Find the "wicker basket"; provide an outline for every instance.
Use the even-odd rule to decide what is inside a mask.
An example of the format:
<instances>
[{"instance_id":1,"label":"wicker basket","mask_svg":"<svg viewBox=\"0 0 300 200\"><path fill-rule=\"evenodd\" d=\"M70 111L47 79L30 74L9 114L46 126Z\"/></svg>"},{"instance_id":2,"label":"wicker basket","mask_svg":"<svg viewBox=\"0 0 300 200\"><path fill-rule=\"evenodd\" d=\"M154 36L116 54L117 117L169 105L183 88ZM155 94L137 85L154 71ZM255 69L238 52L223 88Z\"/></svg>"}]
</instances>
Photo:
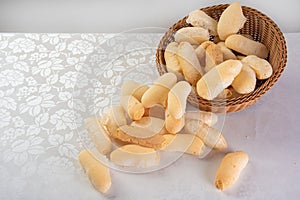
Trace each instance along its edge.
<instances>
[{"instance_id":1,"label":"wicker basket","mask_svg":"<svg viewBox=\"0 0 300 200\"><path fill-rule=\"evenodd\" d=\"M222 100L219 99L210 101L202 98L197 95L195 87L189 96L188 101L193 105L198 107L202 110L220 113L235 112L240 111L252 105L264 94L271 88L281 75L286 65L287 59L287 52L285 39L281 31L278 27L269 17L253 8L243 6L242 9L247 21L244 26L239 32L243 34L249 34L256 40L261 42L267 46L270 51L268 60L273 67L273 73L271 77L264 81L258 81L255 90L248 94ZM160 41L156 54L156 58L157 68L160 74L161 75L167 72L164 56L164 50L168 44L174 40L174 33L179 29L183 27L192 26L186 22L187 16L171 26ZM202 10L215 19L218 20L220 16L228 4L223 4L200 9Z\"/></svg>"}]
</instances>

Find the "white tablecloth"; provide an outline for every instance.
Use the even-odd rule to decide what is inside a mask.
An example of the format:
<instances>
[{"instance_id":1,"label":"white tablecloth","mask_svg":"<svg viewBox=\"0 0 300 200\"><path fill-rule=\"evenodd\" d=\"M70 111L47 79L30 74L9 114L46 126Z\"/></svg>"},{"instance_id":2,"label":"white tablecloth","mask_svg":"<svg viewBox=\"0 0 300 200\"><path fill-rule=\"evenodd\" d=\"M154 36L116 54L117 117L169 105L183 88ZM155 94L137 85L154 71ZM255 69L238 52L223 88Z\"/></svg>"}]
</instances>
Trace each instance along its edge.
<instances>
[{"instance_id":1,"label":"white tablecloth","mask_svg":"<svg viewBox=\"0 0 300 200\"><path fill-rule=\"evenodd\" d=\"M155 69L155 49L162 34L7 34L1 33L0 38L0 168L0 200L15 199L29 200L56 199L205 199L297 199L300 194L300 143L299 126L300 97L298 93L300 88L300 67L300 33L285 34L288 47L288 60L287 67L277 83L254 106L238 113L227 114L224 122L223 133L229 144L231 150L245 150L249 155L250 161L237 183L230 189L224 192L217 191L214 186L214 176L219 163L224 154L216 153L203 159L185 155L169 167L146 174L130 174L112 170L112 187L109 193L104 196L93 189L77 160L77 155L85 144L84 132L81 128L83 119L95 113L102 113L116 94L125 72L128 79L136 77L142 82L151 83L151 77L157 76ZM139 48L138 52L130 51ZM133 70L128 72L128 67Z\"/></svg>"}]
</instances>

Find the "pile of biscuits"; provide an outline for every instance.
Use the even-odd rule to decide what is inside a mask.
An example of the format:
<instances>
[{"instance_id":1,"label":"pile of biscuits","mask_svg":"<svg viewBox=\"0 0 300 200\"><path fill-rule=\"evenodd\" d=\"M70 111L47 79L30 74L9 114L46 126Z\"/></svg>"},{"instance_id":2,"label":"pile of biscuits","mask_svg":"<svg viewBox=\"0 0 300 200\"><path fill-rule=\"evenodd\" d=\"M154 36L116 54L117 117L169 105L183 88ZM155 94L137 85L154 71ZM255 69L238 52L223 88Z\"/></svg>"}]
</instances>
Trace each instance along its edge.
<instances>
[{"instance_id":1,"label":"pile of biscuits","mask_svg":"<svg viewBox=\"0 0 300 200\"><path fill-rule=\"evenodd\" d=\"M107 112L102 116L100 120L94 117L86 119L85 124L86 129L98 152L108 157L112 163L121 167L126 167L147 168L159 165L160 161L160 151L173 152L181 152L197 156L201 156L210 149L225 151L227 148L227 143L221 132L212 127L217 121L217 115L213 113L198 110L186 111L187 97L191 91L191 87L189 83L185 81L177 81L177 77L172 73L166 73L155 80L153 84L149 86L133 81L128 81L123 84L121 90L120 104L111 106ZM117 144L115 149L113 144Z\"/></svg>"},{"instance_id":2,"label":"pile of biscuits","mask_svg":"<svg viewBox=\"0 0 300 200\"><path fill-rule=\"evenodd\" d=\"M123 167L147 168L159 165L160 161L160 151L171 152L181 152L196 156L202 156L210 150L225 151L228 145L221 132L212 127L217 121L217 115L213 113L198 110L186 111L187 98L191 90L190 84L186 81L178 81L176 76L172 73L165 73L154 81L153 85L148 86L134 81L128 81L123 84L121 91L120 104L111 106L109 110L102 116L100 120L94 117L86 119L85 126L98 152L107 157L113 164ZM109 169L94 158L87 150L80 152L79 159L94 186L100 191L104 193L110 188L111 182ZM225 189L233 184L241 171L245 166L248 160L247 154L243 152L232 153L235 161L230 161L229 166L233 169L228 171L228 161L221 165L216 177L216 187L220 189ZM236 167L230 166L233 162L235 166L241 166L239 171ZM243 165L239 165L241 159L246 160ZM234 156L237 154L243 154L242 158Z\"/></svg>"},{"instance_id":3,"label":"pile of biscuits","mask_svg":"<svg viewBox=\"0 0 300 200\"><path fill-rule=\"evenodd\" d=\"M191 12L187 21L194 26L180 29L175 35L175 42L170 43L165 52L165 58L169 72L157 78L152 85L146 85L133 81L127 81L122 85L119 105L114 105L102 116L100 120L94 117L85 120L85 127L98 152L105 156L115 165L122 167L147 168L160 165L160 151L173 152L181 152L196 156L202 156L209 150L226 151L228 145L220 131L212 127L218 120L214 113L199 111L187 111L186 108L188 96L192 90L192 86L196 86L198 94L205 99L212 99L218 96L230 85L240 94L251 92L255 87L256 79L266 79L272 74L272 68L262 57L267 58L268 51L263 44L256 42L241 35L236 34L246 21L244 17L239 3L233 3L224 12L218 22L199 10ZM248 155L242 151L237 151L232 153L228 153L223 159L216 174L215 185L218 189L223 190L228 188L236 181L248 162ZM79 160L95 188L104 193L108 191L111 186L110 170L95 158L87 149L79 153ZM216 43L209 40L211 34L225 41ZM240 62L232 50L246 55Z\"/></svg>"},{"instance_id":4,"label":"pile of biscuits","mask_svg":"<svg viewBox=\"0 0 300 200\"><path fill-rule=\"evenodd\" d=\"M236 2L227 7L221 15L218 22L201 10L197 10L190 12L186 22L192 25L191 27L185 27L178 30L174 36L175 41L168 44L165 50L164 54L167 70L174 73L180 80L187 80L192 86L196 87L197 94L201 97L208 100L212 100L219 97L229 97L233 94L241 95L249 93L255 90L257 80L263 80L268 78L273 74L273 69L271 65L266 59L268 57L269 51L265 45L259 42L253 40L252 35L246 35L238 34L239 30L243 27L247 20L243 14L240 3Z\"/></svg>"}]
</instances>

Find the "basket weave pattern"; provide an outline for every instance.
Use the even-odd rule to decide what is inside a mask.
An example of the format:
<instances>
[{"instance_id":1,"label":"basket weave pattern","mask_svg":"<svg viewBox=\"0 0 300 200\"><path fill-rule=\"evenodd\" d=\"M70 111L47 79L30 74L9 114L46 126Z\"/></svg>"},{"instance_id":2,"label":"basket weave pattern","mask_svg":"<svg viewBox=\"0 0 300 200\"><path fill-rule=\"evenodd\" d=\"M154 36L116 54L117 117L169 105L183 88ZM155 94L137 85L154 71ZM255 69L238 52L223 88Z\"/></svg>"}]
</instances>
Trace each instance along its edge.
<instances>
[{"instance_id":1,"label":"basket weave pattern","mask_svg":"<svg viewBox=\"0 0 300 200\"><path fill-rule=\"evenodd\" d=\"M281 75L286 65L287 59L287 51L285 39L281 31L278 27L269 17L253 8L242 6L243 12L247 20L244 26L240 31L241 34L249 34L256 40L266 45L270 52L268 59L273 68L273 73L271 77L264 81L257 81L256 89L251 93L237 97L224 100L211 100L213 101L206 100L198 96L195 87L189 96L188 100L191 104L198 107L202 110L220 113L235 112L242 110L252 105L264 94L271 88ZM192 26L186 22L186 16L170 27L161 40L156 53L156 58L157 68L160 74L161 75L167 72L164 56L164 51L167 45L174 40L174 35L176 31L183 27ZM222 4L201 9L214 19L218 20L223 11L230 5L227 4Z\"/></svg>"}]
</instances>

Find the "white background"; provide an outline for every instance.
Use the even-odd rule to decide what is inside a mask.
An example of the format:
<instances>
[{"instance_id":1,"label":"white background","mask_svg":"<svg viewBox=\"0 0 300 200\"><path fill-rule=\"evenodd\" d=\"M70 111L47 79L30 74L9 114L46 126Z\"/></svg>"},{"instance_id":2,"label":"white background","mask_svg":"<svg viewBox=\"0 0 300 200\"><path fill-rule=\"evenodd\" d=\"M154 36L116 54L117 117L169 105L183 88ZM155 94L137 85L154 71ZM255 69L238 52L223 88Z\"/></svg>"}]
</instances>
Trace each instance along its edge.
<instances>
[{"instance_id":1,"label":"white background","mask_svg":"<svg viewBox=\"0 0 300 200\"><path fill-rule=\"evenodd\" d=\"M160 27L167 28L187 14L192 10L212 5L224 3L230 3L234 1L218 0L8 0L0 0L0 32L116 32L125 31L129 29L145 27ZM240 0L241 4L255 8L266 14L274 20L279 26L283 32L300 32L300 0L286 0L282 1L266 0Z\"/></svg>"}]
</instances>

